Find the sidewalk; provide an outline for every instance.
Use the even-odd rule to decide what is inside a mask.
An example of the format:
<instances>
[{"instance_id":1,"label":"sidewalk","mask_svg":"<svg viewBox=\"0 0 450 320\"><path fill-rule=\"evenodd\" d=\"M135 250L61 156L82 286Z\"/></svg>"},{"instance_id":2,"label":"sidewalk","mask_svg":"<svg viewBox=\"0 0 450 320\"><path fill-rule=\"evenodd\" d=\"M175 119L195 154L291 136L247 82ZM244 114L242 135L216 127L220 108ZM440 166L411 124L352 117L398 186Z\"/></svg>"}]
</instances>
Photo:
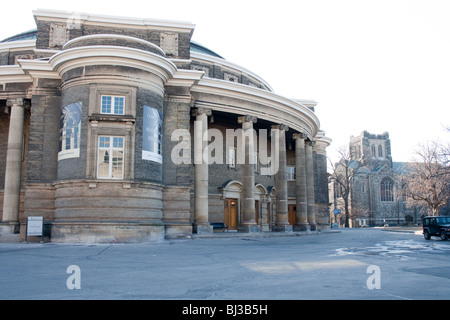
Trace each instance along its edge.
<instances>
[{"instance_id":1,"label":"sidewalk","mask_svg":"<svg viewBox=\"0 0 450 320\"><path fill-rule=\"evenodd\" d=\"M412 233L412 234L421 235L423 234L423 230L421 227L417 227L407 226L403 227L399 226L401 227L374 227L385 231L393 232Z\"/></svg>"},{"instance_id":2,"label":"sidewalk","mask_svg":"<svg viewBox=\"0 0 450 320\"><path fill-rule=\"evenodd\" d=\"M235 232L215 232L212 234L201 235L193 234L191 239L197 239L220 238L263 238L286 237L293 237L308 236L324 234L331 233L338 233L342 232L338 229L324 229L326 230L314 231L290 232L255 232L251 233Z\"/></svg>"}]
</instances>

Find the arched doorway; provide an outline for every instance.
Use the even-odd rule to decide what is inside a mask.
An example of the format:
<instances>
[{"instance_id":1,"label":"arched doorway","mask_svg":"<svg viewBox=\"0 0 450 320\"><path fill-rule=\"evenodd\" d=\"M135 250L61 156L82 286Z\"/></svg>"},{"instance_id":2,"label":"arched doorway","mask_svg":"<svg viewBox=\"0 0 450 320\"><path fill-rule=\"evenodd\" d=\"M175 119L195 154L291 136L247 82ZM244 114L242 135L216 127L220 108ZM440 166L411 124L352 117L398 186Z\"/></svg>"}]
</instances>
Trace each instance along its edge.
<instances>
[{"instance_id":1,"label":"arched doorway","mask_svg":"<svg viewBox=\"0 0 450 320\"><path fill-rule=\"evenodd\" d=\"M233 180L228 182L223 186L222 190L224 202L224 223L228 228L229 231L237 230L239 225L240 219L240 200L242 189L242 184L238 181Z\"/></svg>"}]
</instances>

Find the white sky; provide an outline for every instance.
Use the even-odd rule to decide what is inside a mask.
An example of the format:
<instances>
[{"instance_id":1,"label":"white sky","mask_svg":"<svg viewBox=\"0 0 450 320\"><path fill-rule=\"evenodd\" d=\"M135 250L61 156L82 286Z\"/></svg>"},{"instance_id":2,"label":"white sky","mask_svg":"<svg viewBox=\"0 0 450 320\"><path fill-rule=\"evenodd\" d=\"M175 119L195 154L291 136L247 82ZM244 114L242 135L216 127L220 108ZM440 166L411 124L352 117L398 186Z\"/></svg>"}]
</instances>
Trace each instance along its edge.
<instances>
[{"instance_id":1,"label":"white sky","mask_svg":"<svg viewBox=\"0 0 450 320\"><path fill-rule=\"evenodd\" d=\"M374 133L390 132L393 161L410 161L416 144L435 139L450 141L450 135L444 127L450 127L450 2L446 0L285 0L272 1L262 0L231 0L223 1L201 0L93 1L22 0L9 2L0 13L0 40L36 27L31 11L38 8L122 16L188 21L196 24L193 39L221 55L225 58L254 72L266 80L277 93L291 98L312 99L318 102L316 112L321 122L321 127L333 141L327 152L334 158L336 149L347 144L351 135L358 135L364 130Z\"/></svg>"}]
</instances>

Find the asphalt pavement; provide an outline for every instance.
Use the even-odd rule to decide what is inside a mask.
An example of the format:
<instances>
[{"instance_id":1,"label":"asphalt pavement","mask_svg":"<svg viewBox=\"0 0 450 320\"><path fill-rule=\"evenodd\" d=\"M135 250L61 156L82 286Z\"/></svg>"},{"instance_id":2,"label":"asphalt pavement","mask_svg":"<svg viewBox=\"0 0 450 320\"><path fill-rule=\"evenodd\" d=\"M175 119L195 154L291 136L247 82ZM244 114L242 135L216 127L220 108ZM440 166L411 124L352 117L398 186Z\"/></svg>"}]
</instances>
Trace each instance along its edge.
<instances>
[{"instance_id":1,"label":"asphalt pavement","mask_svg":"<svg viewBox=\"0 0 450 320\"><path fill-rule=\"evenodd\" d=\"M133 244L24 244L0 244L0 299L40 299L111 299L128 300L132 299L207 300L263 300L356 299L373 300L450 299L450 241L441 241L438 237L426 242L421 234L368 228L364 229L340 229L336 232L329 232L305 235L278 236L224 235L214 238L197 238L182 240L167 240L155 243Z\"/></svg>"}]
</instances>

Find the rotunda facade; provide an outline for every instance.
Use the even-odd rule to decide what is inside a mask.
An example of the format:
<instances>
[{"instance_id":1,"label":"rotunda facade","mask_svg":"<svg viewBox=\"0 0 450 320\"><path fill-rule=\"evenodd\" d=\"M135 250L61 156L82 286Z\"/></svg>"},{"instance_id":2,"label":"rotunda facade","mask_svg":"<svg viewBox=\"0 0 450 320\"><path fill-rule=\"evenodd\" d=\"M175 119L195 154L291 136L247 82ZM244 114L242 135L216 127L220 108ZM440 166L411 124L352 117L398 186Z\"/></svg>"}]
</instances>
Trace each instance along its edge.
<instances>
[{"instance_id":1,"label":"rotunda facade","mask_svg":"<svg viewBox=\"0 0 450 320\"><path fill-rule=\"evenodd\" d=\"M216 232L291 232L327 228L329 224L326 164L326 148L332 141L324 135L314 109L317 103L312 100L292 100L276 94L267 82L254 73L227 60L211 50L191 40L195 27L191 23L146 19L124 18L44 10L33 11L38 29L6 39L0 43L0 200L0 232L25 239L29 217L43 217L43 238L55 242L136 242L188 237L194 234L212 234Z\"/></svg>"}]
</instances>

